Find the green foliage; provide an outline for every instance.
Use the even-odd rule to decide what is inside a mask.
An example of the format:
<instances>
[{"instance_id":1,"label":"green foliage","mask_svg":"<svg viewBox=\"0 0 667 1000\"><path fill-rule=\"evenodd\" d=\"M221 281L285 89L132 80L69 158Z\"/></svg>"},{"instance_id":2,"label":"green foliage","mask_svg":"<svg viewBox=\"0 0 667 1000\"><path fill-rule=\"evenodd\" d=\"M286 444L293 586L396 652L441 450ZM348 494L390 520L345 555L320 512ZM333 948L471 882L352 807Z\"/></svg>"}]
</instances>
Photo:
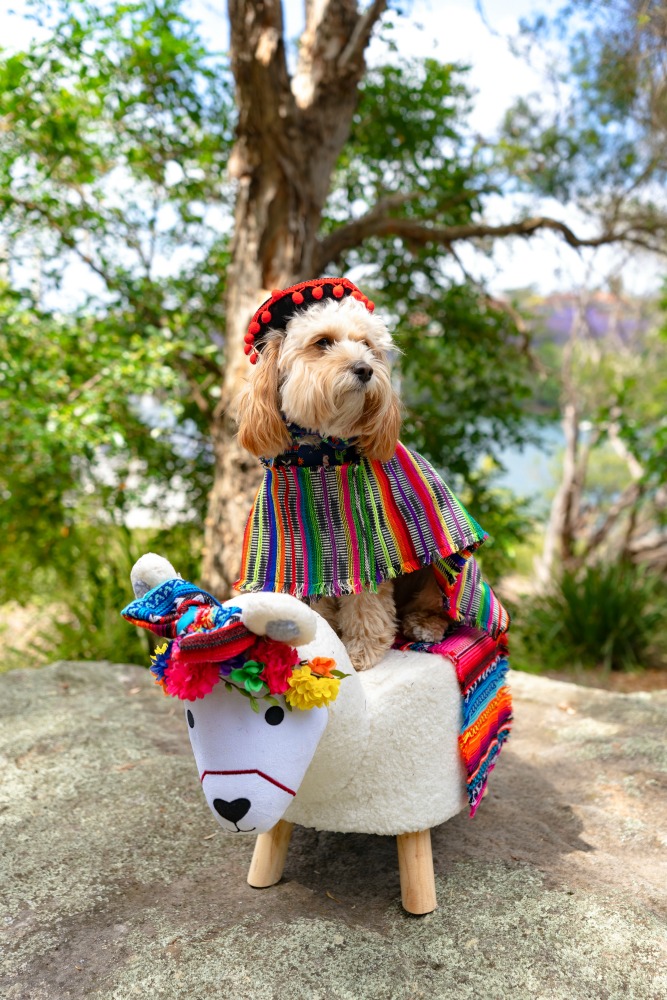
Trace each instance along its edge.
<instances>
[{"instance_id":1,"label":"green foliage","mask_svg":"<svg viewBox=\"0 0 667 1000\"><path fill-rule=\"evenodd\" d=\"M340 158L330 200L330 211L334 218L339 208L347 218L350 206L360 201L370 206L388 193L415 192L407 201L407 217L432 219L436 223L454 223L468 221L472 212L480 208L480 195L493 189L482 163L476 164L478 153L467 130L466 118L471 106L470 94L465 84L465 67L427 60L404 60L397 64L370 68L362 83L359 106L353 118L351 134Z\"/></svg>"},{"instance_id":2,"label":"green foliage","mask_svg":"<svg viewBox=\"0 0 667 1000\"><path fill-rule=\"evenodd\" d=\"M600 410L599 419L614 419L622 443L643 468L642 487L646 497L655 497L667 480L667 424L664 401L667 396L667 329L664 325L664 311L667 303L663 302L662 328L652 328L642 340L638 348L629 359L621 358L613 368L613 393L610 400Z\"/></svg>"},{"instance_id":3,"label":"green foliage","mask_svg":"<svg viewBox=\"0 0 667 1000\"><path fill-rule=\"evenodd\" d=\"M154 643L149 632L131 628L118 612L132 599L129 577L132 564L145 551L166 552L184 578L196 580L199 572L201 539L196 525L182 524L159 531L139 530L131 531L121 525L83 523L72 528L53 546L48 561L34 568L28 588L20 586L22 567L14 561L4 568L8 583L11 574L15 589L4 596L13 598L3 639L5 654L0 671L30 664L36 665L60 659L74 660L85 659L146 664ZM21 623L16 631L15 622Z\"/></svg>"},{"instance_id":4,"label":"green foliage","mask_svg":"<svg viewBox=\"0 0 667 1000\"><path fill-rule=\"evenodd\" d=\"M466 506L470 510L489 536L475 556L487 578L495 584L506 574L514 569L521 548L534 526L530 501L497 484L498 466L487 457L462 483L458 493Z\"/></svg>"},{"instance_id":5,"label":"green foliage","mask_svg":"<svg viewBox=\"0 0 667 1000\"><path fill-rule=\"evenodd\" d=\"M404 438L453 474L471 482L480 457L487 455L499 465L503 449L528 441L525 404L529 394L529 366L511 320L507 314L489 305L476 289L468 285L444 286L435 273L436 260L427 261L424 253L418 267L412 268L413 260L396 259L395 263L404 273L429 272L432 280L429 294L423 295L419 285L403 285L402 300L391 304L401 314L395 338L402 352L402 393L405 405Z\"/></svg>"},{"instance_id":6,"label":"green foliage","mask_svg":"<svg viewBox=\"0 0 667 1000\"><path fill-rule=\"evenodd\" d=\"M663 578L648 575L642 569L626 563L585 567L579 574L564 572L547 595L524 600L514 614L515 665L524 666L539 663L548 668L601 667L613 670L627 670L664 663L664 643L667 638L667 590Z\"/></svg>"},{"instance_id":7,"label":"green foliage","mask_svg":"<svg viewBox=\"0 0 667 1000\"><path fill-rule=\"evenodd\" d=\"M648 234L654 226L664 232L664 215L655 187L667 179L667 159L664 140L667 133L666 75L664 57L664 5L630 0L619 3L599 3L595 0L573 0L523 20L521 43L527 52L540 45L549 62L552 87L544 94L533 94L519 100L505 117L500 154L511 176L521 188L565 200L577 199L584 207L608 210L612 222L638 220Z\"/></svg>"},{"instance_id":8,"label":"green foliage","mask_svg":"<svg viewBox=\"0 0 667 1000\"><path fill-rule=\"evenodd\" d=\"M154 516L167 517L176 491L188 517L201 517L211 477L211 463L191 406L187 404L178 370L179 362L188 349L187 338L166 328L133 332L129 321L111 311L103 318L70 316L62 319L24 306L18 296L0 288L0 495L0 527L9 551L0 578L0 601L11 598L15 585L9 567L20 564L23 574L31 574L47 560L64 573L69 572L72 556L63 543L81 523L121 525L132 507L149 506ZM142 415L141 398L152 399L152 427Z\"/></svg>"},{"instance_id":9,"label":"green foliage","mask_svg":"<svg viewBox=\"0 0 667 1000\"><path fill-rule=\"evenodd\" d=\"M125 599L127 571L133 557L149 545L174 555L175 529L183 533L181 567L188 551L197 551L212 471L210 433L224 362L224 302L233 188L225 179L236 115L227 60L205 48L181 0L33 1L31 8L48 32L24 52L0 55L0 235L9 252L9 279L0 289L0 524L10 552L0 572L0 602L16 595L16 578L28 578L32 601L48 606L54 593L69 609L43 639L51 655L137 659L142 641L109 624ZM453 256L443 264L441 245L419 247L378 235L339 262L346 271L362 266L367 285L395 319L406 410L406 439L469 488L470 504L493 536L484 564L494 574L510 564L523 519L521 504L492 490L477 464L482 454L497 460L502 448L524 440L523 415L531 384L527 354L512 320L461 271ZM349 142L340 156L322 232L386 197L411 192L399 208L405 216L431 225L465 224L480 216L484 197L497 191L495 165L466 125L470 104L463 68L429 59L375 68L366 75ZM162 543L145 531L128 535L126 525L139 507L156 523L182 521ZM76 301L65 301L60 291L66 270L81 278Z\"/></svg>"},{"instance_id":10,"label":"green foliage","mask_svg":"<svg viewBox=\"0 0 667 1000\"><path fill-rule=\"evenodd\" d=\"M211 213L230 202L221 180L232 142L232 100L226 64L206 51L183 11L181 0L97 4L86 0L61 0L54 11L39 1L32 6L46 17L52 35L25 51L0 58L0 122L4 123L0 157L0 206L3 230L15 262L39 248L48 287L57 287L64 265L78 257L101 282L90 281L83 299L133 311L133 327L161 326L164 310L196 312L188 334L195 348L209 342L222 317L211 303L221 301L224 245Z\"/></svg>"},{"instance_id":11,"label":"green foliage","mask_svg":"<svg viewBox=\"0 0 667 1000\"><path fill-rule=\"evenodd\" d=\"M117 621L118 608L126 601L130 553L127 519L140 508L151 522L169 523L179 516L190 541L182 549L196 551L213 468L207 425L219 395L227 241L213 215L229 202L221 181L232 137L230 84L224 62L206 51L178 3L67 3L32 6L48 23L51 35L28 50L0 58L0 205L3 237L10 251L10 284L0 284L0 527L8 547L0 575L0 602L16 596L16 579L30 581L21 591L37 606L51 607L54 594L69 607L39 642L53 656L105 655L136 659L139 648L128 627ZM63 314L57 294L63 271L74 264L82 276L81 294ZM31 276L38 259L42 278L38 305L33 301Z\"/></svg>"},{"instance_id":12,"label":"green foliage","mask_svg":"<svg viewBox=\"0 0 667 1000\"><path fill-rule=\"evenodd\" d=\"M449 473L470 480L481 454L488 454L497 461L503 448L525 442L525 403L530 393L530 363L512 317L500 308L453 263L453 268L443 264L443 249L437 242L427 247L412 246L408 240L374 237L348 253L341 262L344 271L363 266L365 286L375 286L374 298L392 314L400 350L401 392L406 405L403 437ZM374 205L382 198L398 198L395 210L408 219L434 226L468 224L480 213L483 197L496 191L493 174L467 124L471 98L465 84L465 68L429 59L370 69L362 85L361 98L349 140L340 159L324 229L332 228L340 217L349 215L350 205Z\"/></svg>"}]
</instances>

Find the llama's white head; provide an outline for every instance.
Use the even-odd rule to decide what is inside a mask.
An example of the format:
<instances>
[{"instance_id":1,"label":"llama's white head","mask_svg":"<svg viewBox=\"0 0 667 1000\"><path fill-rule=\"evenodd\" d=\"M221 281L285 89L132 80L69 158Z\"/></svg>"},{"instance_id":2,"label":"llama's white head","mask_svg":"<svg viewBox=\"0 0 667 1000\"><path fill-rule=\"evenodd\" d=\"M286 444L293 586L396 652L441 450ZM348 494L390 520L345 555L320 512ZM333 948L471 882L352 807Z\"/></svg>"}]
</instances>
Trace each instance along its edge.
<instances>
[{"instance_id":1,"label":"llama's white head","mask_svg":"<svg viewBox=\"0 0 667 1000\"><path fill-rule=\"evenodd\" d=\"M328 712L325 707L289 711L281 704L262 704L258 712L253 711L247 699L219 684L204 698L188 704L186 713L191 743L207 803L225 831L243 833L268 831L281 818L298 790L327 724Z\"/></svg>"},{"instance_id":2,"label":"llama's white head","mask_svg":"<svg viewBox=\"0 0 667 1000\"><path fill-rule=\"evenodd\" d=\"M340 678L330 675L334 665L330 657L301 656L298 649L312 642L319 617L309 607L287 594L246 594L223 605L197 587L180 579L167 561L150 554L138 561L131 574L137 599L122 611L125 618L171 640L156 650L151 669L165 692L183 699L190 739L206 801L223 829L233 833L253 833L269 831L283 815L298 790L328 723L327 702L335 698Z\"/></svg>"}]
</instances>

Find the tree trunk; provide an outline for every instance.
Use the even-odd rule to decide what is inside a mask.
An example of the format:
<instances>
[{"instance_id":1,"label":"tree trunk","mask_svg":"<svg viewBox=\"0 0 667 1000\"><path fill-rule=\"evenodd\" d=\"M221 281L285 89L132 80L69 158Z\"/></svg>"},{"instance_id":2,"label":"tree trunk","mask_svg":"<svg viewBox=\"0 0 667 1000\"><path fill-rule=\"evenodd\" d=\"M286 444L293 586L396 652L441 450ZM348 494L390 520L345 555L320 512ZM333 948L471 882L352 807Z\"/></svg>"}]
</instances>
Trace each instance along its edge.
<instances>
[{"instance_id":1,"label":"tree trunk","mask_svg":"<svg viewBox=\"0 0 667 1000\"><path fill-rule=\"evenodd\" d=\"M578 402L578 394L573 372L573 361L575 348L584 330L585 316L585 301L581 299L573 320L568 341L564 348L561 375L564 396L562 421L565 443L561 480L554 496L546 529L541 558L536 567L537 580L543 588L547 588L551 581L557 564L564 568L573 560L575 541L575 523L578 518L581 495L586 474L587 454L581 455L580 416Z\"/></svg>"},{"instance_id":2,"label":"tree trunk","mask_svg":"<svg viewBox=\"0 0 667 1000\"><path fill-rule=\"evenodd\" d=\"M311 277L320 220L335 164L348 136L364 69L364 52L373 27L386 5L386 0L375 0L364 14L358 11L356 0L308 0L306 29L301 39L299 68L292 81L287 71L280 0L229 0L232 69L235 77L238 114L237 141L228 169L238 183L230 267L227 275L225 372L220 400L212 425L215 460L214 482L206 520L203 574L204 585L219 596L228 596L238 575L244 525L262 467L236 441L233 402L249 362L243 353L243 337L252 314L271 289Z\"/></svg>"},{"instance_id":3,"label":"tree trunk","mask_svg":"<svg viewBox=\"0 0 667 1000\"><path fill-rule=\"evenodd\" d=\"M572 403L567 403L564 409L562 424L566 443L565 447L561 480L553 500L544 539L542 556L537 569L538 580L543 587L547 587L551 581L556 562L563 566L572 558L574 540L572 526L572 520L574 501L577 490L577 481L579 434L578 414L576 408Z\"/></svg>"}]
</instances>

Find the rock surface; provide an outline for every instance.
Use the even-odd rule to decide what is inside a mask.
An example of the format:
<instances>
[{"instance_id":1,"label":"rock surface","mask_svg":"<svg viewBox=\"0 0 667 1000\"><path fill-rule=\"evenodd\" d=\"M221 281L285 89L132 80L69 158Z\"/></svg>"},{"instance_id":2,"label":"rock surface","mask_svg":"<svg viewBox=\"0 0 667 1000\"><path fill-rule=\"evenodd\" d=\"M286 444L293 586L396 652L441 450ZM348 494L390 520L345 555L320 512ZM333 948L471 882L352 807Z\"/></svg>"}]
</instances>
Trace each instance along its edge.
<instances>
[{"instance_id":1,"label":"rock surface","mask_svg":"<svg viewBox=\"0 0 667 1000\"><path fill-rule=\"evenodd\" d=\"M416 1000L420 998L547 1000L665 1000L667 992L667 692L619 695L514 673L516 730L492 777L490 793L473 821L463 814L433 832L439 910L424 918L409 917L401 911L394 839L295 830L283 882L270 890L254 891L245 882L253 840L222 835L200 792L180 707L157 692L145 670L129 666L61 663L36 671L18 671L0 677L0 726L4 952L0 993L9 1000L164 998L251 1000Z\"/></svg>"}]
</instances>

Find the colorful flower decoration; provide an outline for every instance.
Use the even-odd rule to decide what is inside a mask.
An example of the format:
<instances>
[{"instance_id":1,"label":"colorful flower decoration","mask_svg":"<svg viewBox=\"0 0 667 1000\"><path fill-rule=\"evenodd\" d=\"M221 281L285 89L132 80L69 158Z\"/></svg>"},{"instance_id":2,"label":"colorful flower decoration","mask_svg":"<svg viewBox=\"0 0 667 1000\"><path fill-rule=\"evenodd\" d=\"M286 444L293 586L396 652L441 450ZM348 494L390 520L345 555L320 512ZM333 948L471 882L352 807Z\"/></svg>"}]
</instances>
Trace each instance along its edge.
<instances>
[{"instance_id":1,"label":"colorful flower decoration","mask_svg":"<svg viewBox=\"0 0 667 1000\"><path fill-rule=\"evenodd\" d=\"M166 693L184 700L192 701L204 697L211 692L220 679L219 665L215 663L193 663L179 655L180 651L176 644L168 669L165 673L165 687Z\"/></svg>"},{"instance_id":2,"label":"colorful flower decoration","mask_svg":"<svg viewBox=\"0 0 667 1000\"><path fill-rule=\"evenodd\" d=\"M151 664L150 669L154 676L155 683L161 686L166 695L165 672L169 665L169 651L170 643L166 642L155 649L151 657Z\"/></svg>"},{"instance_id":3,"label":"colorful flower decoration","mask_svg":"<svg viewBox=\"0 0 667 1000\"><path fill-rule=\"evenodd\" d=\"M243 625L240 607L223 607L215 598L191 584L179 579L167 581L130 604L121 613L127 620L171 640L157 647L151 657L150 671L165 694L190 701L205 697L222 680L229 689L235 690L249 699L252 709L259 712L258 698L274 703L282 696L286 707L304 710L327 705L337 697L341 679L347 675L335 669L335 660L325 657L314 657L309 662L301 661L297 650L283 642L258 637Z\"/></svg>"},{"instance_id":4,"label":"colorful flower decoration","mask_svg":"<svg viewBox=\"0 0 667 1000\"><path fill-rule=\"evenodd\" d=\"M319 656L311 659L308 664L314 674L323 677L331 677L336 665L335 661L331 658L319 657Z\"/></svg>"},{"instance_id":5,"label":"colorful flower decoration","mask_svg":"<svg viewBox=\"0 0 667 1000\"><path fill-rule=\"evenodd\" d=\"M320 677L313 673L309 665L305 664L293 672L289 680L289 689L284 697L289 706L302 710L306 710L326 705L337 697L340 681L338 677Z\"/></svg>"},{"instance_id":6,"label":"colorful flower decoration","mask_svg":"<svg viewBox=\"0 0 667 1000\"><path fill-rule=\"evenodd\" d=\"M264 664L262 679L266 682L270 695L284 694L288 689L288 681L294 669L299 663L299 656L295 649L282 642L268 640L264 639L259 641L253 649L253 655Z\"/></svg>"},{"instance_id":7,"label":"colorful flower decoration","mask_svg":"<svg viewBox=\"0 0 667 1000\"><path fill-rule=\"evenodd\" d=\"M264 668L264 664L255 660L249 660L240 668L233 669L229 675L229 681L234 684L241 686L249 693L256 696L262 692L265 686L263 681L260 676Z\"/></svg>"}]
</instances>

